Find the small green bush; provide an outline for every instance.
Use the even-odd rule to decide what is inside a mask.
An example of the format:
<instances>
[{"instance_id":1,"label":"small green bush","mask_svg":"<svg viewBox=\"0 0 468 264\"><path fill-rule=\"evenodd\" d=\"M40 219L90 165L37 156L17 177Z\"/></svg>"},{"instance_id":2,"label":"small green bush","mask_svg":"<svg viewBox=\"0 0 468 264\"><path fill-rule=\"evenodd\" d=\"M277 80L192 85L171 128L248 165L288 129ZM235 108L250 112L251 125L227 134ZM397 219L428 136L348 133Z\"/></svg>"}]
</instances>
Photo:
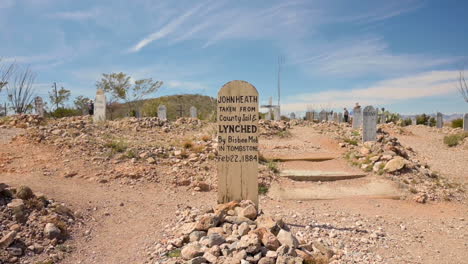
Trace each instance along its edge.
<instances>
[{"instance_id":1,"label":"small green bush","mask_svg":"<svg viewBox=\"0 0 468 264\"><path fill-rule=\"evenodd\" d=\"M457 146L464 138L468 137L468 133L466 132L457 134L451 135L449 135L444 137L444 142L447 146L452 147Z\"/></svg>"},{"instance_id":2,"label":"small green bush","mask_svg":"<svg viewBox=\"0 0 468 264\"><path fill-rule=\"evenodd\" d=\"M181 257L181 249L175 249L173 250L169 252L168 252L167 256L170 258L176 258Z\"/></svg>"},{"instance_id":3,"label":"small green bush","mask_svg":"<svg viewBox=\"0 0 468 264\"><path fill-rule=\"evenodd\" d=\"M412 121L411 118L409 118L402 120L402 121L401 125L403 126L407 126L412 125Z\"/></svg>"},{"instance_id":4,"label":"small green bush","mask_svg":"<svg viewBox=\"0 0 468 264\"><path fill-rule=\"evenodd\" d=\"M264 195L268 193L268 189L269 190L267 186L261 185L259 185L258 188L258 192L260 195Z\"/></svg>"},{"instance_id":5,"label":"small green bush","mask_svg":"<svg viewBox=\"0 0 468 264\"><path fill-rule=\"evenodd\" d=\"M113 149L112 150L112 152L122 153L123 152L128 148L128 144L123 141L119 140L120 141L114 141L114 140L105 144L105 147Z\"/></svg>"},{"instance_id":6,"label":"small green bush","mask_svg":"<svg viewBox=\"0 0 468 264\"><path fill-rule=\"evenodd\" d=\"M289 131L281 131L276 134L281 138L288 138L292 136L291 132Z\"/></svg>"},{"instance_id":7,"label":"small green bush","mask_svg":"<svg viewBox=\"0 0 468 264\"><path fill-rule=\"evenodd\" d=\"M65 108L59 107L61 108L58 108L52 112L49 113L49 115L53 118L60 118L74 116L78 116L82 114L82 113L80 110L71 108Z\"/></svg>"},{"instance_id":8,"label":"small green bush","mask_svg":"<svg viewBox=\"0 0 468 264\"><path fill-rule=\"evenodd\" d=\"M267 164L267 166L272 172L277 173L279 172L278 168L277 163L273 161L269 161Z\"/></svg>"},{"instance_id":9,"label":"small green bush","mask_svg":"<svg viewBox=\"0 0 468 264\"><path fill-rule=\"evenodd\" d=\"M357 140L349 139L350 138L345 138L344 141L345 142L351 145L357 146L358 144Z\"/></svg>"},{"instance_id":10,"label":"small green bush","mask_svg":"<svg viewBox=\"0 0 468 264\"><path fill-rule=\"evenodd\" d=\"M452 120L451 125L452 128L463 128L463 119L461 118L457 119Z\"/></svg>"}]
</instances>

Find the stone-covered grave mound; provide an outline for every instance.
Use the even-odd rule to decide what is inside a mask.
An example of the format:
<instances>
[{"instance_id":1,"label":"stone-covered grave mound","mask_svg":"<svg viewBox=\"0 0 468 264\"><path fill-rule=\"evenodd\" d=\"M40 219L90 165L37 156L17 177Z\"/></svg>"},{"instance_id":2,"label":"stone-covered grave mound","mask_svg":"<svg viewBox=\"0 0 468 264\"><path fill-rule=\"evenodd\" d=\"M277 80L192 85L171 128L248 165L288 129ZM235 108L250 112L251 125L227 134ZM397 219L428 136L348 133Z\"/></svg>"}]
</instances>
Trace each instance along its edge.
<instances>
[{"instance_id":1,"label":"stone-covered grave mound","mask_svg":"<svg viewBox=\"0 0 468 264\"><path fill-rule=\"evenodd\" d=\"M289 130L291 126L289 122L281 120L282 121L261 120L259 122L260 132L260 136L270 137L275 136L279 136L284 137L288 130Z\"/></svg>"},{"instance_id":2,"label":"stone-covered grave mound","mask_svg":"<svg viewBox=\"0 0 468 264\"><path fill-rule=\"evenodd\" d=\"M45 121L44 118L43 118L38 115L15 115L11 116L0 118L0 128L25 128L36 127L40 125L43 125Z\"/></svg>"},{"instance_id":3,"label":"stone-covered grave mound","mask_svg":"<svg viewBox=\"0 0 468 264\"><path fill-rule=\"evenodd\" d=\"M290 264L303 263L329 263L334 255L333 251L327 248L321 243L304 241L296 237L282 220L258 212L254 204L250 201L232 202L221 204L203 214L197 213L189 209L181 212L176 230L175 238L167 240L158 244L155 251L150 257L148 263L248 263L268 264L273 263Z\"/></svg>"},{"instance_id":4,"label":"stone-covered grave mound","mask_svg":"<svg viewBox=\"0 0 468 264\"><path fill-rule=\"evenodd\" d=\"M17 188L10 187L0 182L0 263L31 263L29 259L45 259L49 261L57 261L63 258L66 253L71 249L63 244L70 236L71 227L75 225L77 220L75 214L69 208L62 204L49 199L42 194L36 193L35 195L30 188L26 186L21 186Z\"/></svg>"}]
</instances>

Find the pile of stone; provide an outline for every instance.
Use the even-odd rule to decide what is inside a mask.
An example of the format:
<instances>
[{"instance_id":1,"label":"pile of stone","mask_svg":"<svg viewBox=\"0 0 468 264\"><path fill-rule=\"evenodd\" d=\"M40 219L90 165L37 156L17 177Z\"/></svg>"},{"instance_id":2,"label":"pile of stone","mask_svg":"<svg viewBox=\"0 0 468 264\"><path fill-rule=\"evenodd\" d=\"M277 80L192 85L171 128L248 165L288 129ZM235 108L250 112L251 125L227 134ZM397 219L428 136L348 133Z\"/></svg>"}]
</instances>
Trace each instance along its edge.
<instances>
[{"instance_id":1,"label":"pile of stone","mask_svg":"<svg viewBox=\"0 0 468 264\"><path fill-rule=\"evenodd\" d=\"M10 187L0 182L0 263L31 263L27 260L32 257L42 257L54 262L62 259L69 248L63 244L69 236L71 228L77 220L73 211L62 204L46 198L44 195L38 193L34 194L30 188L26 186L22 186L17 188Z\"/></svg>"},{"instance_id":2,"label":"pile of stone","mask_svg":"<svg viewBox=\"0 0 468 264\"><path fill-rule=\"evenodd\" d=\"M283 221L258 212L255 205L250 201L232 202L220 205L203 214L190 208L179 212L178 227L174 229L179 232L175 237L157 245L147 263L256 263L260 264L275 263L328 263L335 253L321 244L304 241L297 238Z\"/></svg>"},{"instance_id":3,"label":"pile of stone","mask_svg":"<svg viewBox=\"0 0 468 264\"><path fill-rule=\"evenodd\" d=\"M377 131L377 140L373 142L362 142L362 133L342 124L323 123L314 125L316 128L320 129L325 133L333 134L336 139L340 141L340 146L349 149L346 157L352 164L358 166L364 171L386 176L397 182L402 186L406 187L415 201L422 203L427 201L444 200L461 200L463 197L463 190L461 186L453 183L430 169L429 165L419 160L413 149L409 147L402 146L398 139L392 136L387 132L382 130L389 125L380 126Z\"/></svg>"},{"instance_id":4,"label":"pile of stone","mask_svg":"<svg viewBox=\"0 0 468 264\"><path fill-rule=\"evenodd\" d=\"M117 128L127 128L131 127L133 130L138 131L142 130L142 129L161 128L164 130L162 131L168 132L171 130L171 126L168 120L162 120L156 117L148 117L138 118L132 117L116 121L109 121L110 125L111 125Z\"/></svg>"},{"instance_id":5,"label":"pile of stone","mask_svg":"<svg viewBox=\"0 0 468 264\"><path fill-rule=\"evenodd\" d=\"M14 116L3 117L5 118L0 118L0 128L23 128L36 127L44 123L44 118L41 117L37 115L12 115Z\"/></svg>"},{"instance_id":6,"label":"pile of stone","mask_svg":"<svg viewBox=\"0 0 468 264\"><path fill-rule=\"evenodd\" d=\"M284 121L285 120L278 121L264 120L260 120L259 123L260 130L259 132L260 136L264 136L269 137L273 136L280 135L285 132L291 127L290 122Z\"/></svg>"},{"instance_id":7,"label":"pile of stone","mask_svg":"<svg viewBox=\"0 0 468 264\"><path fill-rule=\"evenodd\" d=\"M183 117L178 119L174 122L175 127L176 126L180 126L179 127L184 125L188 125L191 127L201 127L205 124L204 123L202 120L195 118L189 118Z\"/></svg>"}]
</instances>

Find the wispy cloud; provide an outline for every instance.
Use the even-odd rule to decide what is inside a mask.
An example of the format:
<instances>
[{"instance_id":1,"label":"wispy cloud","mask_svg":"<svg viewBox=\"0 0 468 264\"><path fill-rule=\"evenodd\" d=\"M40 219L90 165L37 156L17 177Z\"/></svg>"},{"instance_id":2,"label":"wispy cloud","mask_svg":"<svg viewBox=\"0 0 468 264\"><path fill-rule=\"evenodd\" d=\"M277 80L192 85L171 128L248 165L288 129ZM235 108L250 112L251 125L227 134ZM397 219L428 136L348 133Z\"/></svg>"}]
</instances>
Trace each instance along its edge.
<instances>
[{"instance_id":1,"label":"wispy cloud","mask_svg":"<svg viewBox=\"0 0 468 264\"><path fill-rule=\"evenodd\" d=\"M293 49L290 53L292 58L291 64L297 64L302 66L307 73L331 75L342 77L352 77L375 74L380 75L386 75L390 74L394 75L422 70L455 62L462 58L452 57L435 57L430 55L420 54L397 54L390 51L389 47L382 38L376 37L367 37L363 39L346 39L325 45L316 47L313 51L309 49L293 47Z\"/></svg>"},{"instance_id":2,"label":"wispy cloud","mask_svg":"<svg viewBox=\"0 0 468 264\"><path fill-rule=\"evenodd\" d=\"M130 52L137 52L149 44L157 40L166 39L168 43L176 43L195 39L204 41L204 48L223 40L238 39L257 39L271 37L279 39L309 31L315 19L318 21L318 14L313 7L305 8L305 1L298 0L285 2L277 1L272 3L268 2L268 6L252 7L235 6L229 5L229 1L205 1L202 3L188 8L179 16L173 18L158 30L142 39L136 44L130 48Z\"/></svg>"},{"instance_id":3,"label":"wispy cloud","mask_svg":"<svg viewBox=\"0 0 468 264\"><path fill-rule=\"evenodd\" d=\"M304 111L310 106L321 107L326 106L330 108L340 109L347 106L352 106L356 101L363 105L386 105L397 102L428 97L451 94L457 92L457 77L458 71L431 71L400 78L392 79L381 81L367 87L348 90L345 91L339 90L319 92L314 94L302 94L290 97L286 99L287 103L283 105L284 112L297 111Z\"/></svg>"},{"instance_id":4,"label":"wispy cloud","mask_svg":"<svg viewBox=\"0 0 468 264\"><path fill-rule=\"evenodd\" d=\"M173 32L203 6L203 4L200 4L190 9L180 16L172 20L159 30L147 36L140 41L134 46L130 50L130 52L137 52L152 42L165 37Z\"/></svg>"},{"instance_id":5,"label":"wispy cloud","mask_svg":"<svg viewBox=\"0 0 468 264\"><path fill-rule=\"evenodd\" d=\"M67 20L73 20L78 21L85 20L97 17L100 13L100 9L96 8L92 8L94 9L86 10L66 11L54 13L49 15L49 17L62 19Z\"/></svg>"}]
</instances>

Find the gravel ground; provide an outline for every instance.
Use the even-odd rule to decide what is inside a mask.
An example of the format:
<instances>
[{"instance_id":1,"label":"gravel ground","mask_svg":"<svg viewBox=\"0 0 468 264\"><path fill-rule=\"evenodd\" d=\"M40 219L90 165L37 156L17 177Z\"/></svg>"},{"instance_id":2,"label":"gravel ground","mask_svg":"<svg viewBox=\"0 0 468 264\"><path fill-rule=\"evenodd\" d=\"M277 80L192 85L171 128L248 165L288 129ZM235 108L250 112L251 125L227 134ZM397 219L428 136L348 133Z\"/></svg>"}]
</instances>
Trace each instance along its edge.
<instances>
[{"instance_id":1,"label":"gravel ground","mask_svg":"<svg viewBox=\"0 0 468 264\"><path fill-rule=\"evenodd\" d=\"M425 126L420 125L416 126L409 126L404 129L406 129L415 135L392 135L398 138L403 145L412 147L420 156L421 160L426 162L436 171L440 172L440 174L466 186L468 183L468 150L462 146L459 146L450 148L443 143L444 134L439 130Z\"/></svg>"}]
</instances>

